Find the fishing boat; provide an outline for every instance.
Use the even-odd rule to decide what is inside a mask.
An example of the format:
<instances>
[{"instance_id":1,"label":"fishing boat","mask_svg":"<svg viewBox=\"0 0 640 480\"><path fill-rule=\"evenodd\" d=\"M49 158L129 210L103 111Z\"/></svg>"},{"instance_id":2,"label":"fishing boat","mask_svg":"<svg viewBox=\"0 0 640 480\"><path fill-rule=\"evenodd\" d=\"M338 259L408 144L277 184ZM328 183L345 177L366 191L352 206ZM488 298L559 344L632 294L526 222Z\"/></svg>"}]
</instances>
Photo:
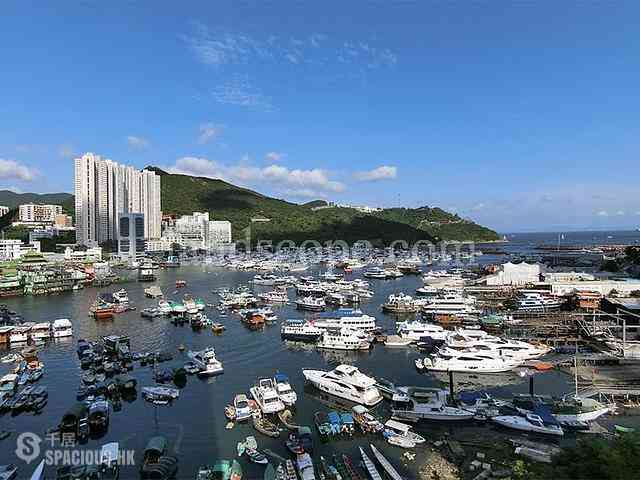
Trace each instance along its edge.
<instances>
[{"instance_id":1,"label":"fishing boat","mask_svg":"<svg viewBox=\"0 0 640 480\"><path fill-rule=\"evenodd\" d=\"M382 480L382 476L380 474L377 470L374 464L365 452L361 446L359 449L363 462L365 468L370 476L371 480Z\"/></svg>"},{"instance_id":2,"label":"fishing boat","mask_svg":"<svg viewBox=\"0 0 640 480\"><path fill-rule=\"evenodd\" d=\"M384 425L365 407L361 405L356 405L352 407L353 417L355 421L359 426L363 433L381 433L384 429Z\"/></svg>"},{"instance_id":3,"label":"fishing boat","mask_svg":"<svg viewBox=\"0 0 640 480\"><path fill-rule=\"evenodd\" d=\"M51 324L48 322L38 323L34 324L31 328L30 334L30 338L34 341L41 340L48 340L51 336Z\"/></svg>"},{"instance_id":4,"label":"fishing boat","mask_svg":"<svg viewBox=\"0 0 640 480\"><path fill-rule=\"evenodd\" d=\"M156 285L154 285L144 289L144 293L146 297L156 299L154 298L159 298L163 296L163 295L162 291L160 287Z\"/></svg>"},{"instance_id":5,"label":"fishing boat","mask_svg":"<svg viewBox=\"0 0 640 480\"><path fill-rule=\"evenodd\" d=\"M374 455L384 470L389 476L393 480L404 480L403 478L393 466L382 454L373 444L370 444L370 447Z\"/></svg>"},{"instance_id":6,"label":"fishing boat","mask_svg":"<svg viewBox=\"0 0 640 480\"><path fill-rule=\"evenodd\" d=\"M120 289L112 294L113 298L116 302L121 304L130 302L129 301L128 292L124 289Z\"/></svg>"},{"instance_id":7,"label":"fishing boat","mask_svg":"<svg viewBox=\"0 0 640 480\"><path fill-rule=\"evenodd\" d=\"M187 282L184 280L176 280L175 285L176 288L183 288L187 286Z\"/></svg>"},{"instance_id":8,"label":"fishing boat","mask_svg":"<svg viewBox=\"0 0 640 480\"><path fill-rule=\"evenodd\" d=\"M113 319L114 315L114 310L113 305L99 302L97 302L94 306L92 310L93 317L97 320L109 320Z\"/></svg>"},{"instance_id":9,"label":"fishing boat","mask_svg":"<svg viewBox=\"0 0 640 480\"><path fill-rule=\"evenodd\" d=\"M161 436L155 436L150 439L144 451L142 461L140 467L140 476L144 479L168 479L174 477L178 468L178 462L177 458L167 455L167 439Z\"/></svg>"},{"instance_id":10,"label":"fishing boat","mask_svg":"<svg viewBox=\"0 0 640 480\"><path fill-rule=\"evenodd\" d=\"M411 296L401 293L399 294L393 294L389 296L387 300L382 306L382 310L389 313L401 314L410 313L417 313L419 308Z\"/></svg>"},{"instance_id":11,"label":"fishing boat","mask_svg":"<svg viewBox=\"0 0 640 480\"><path fill-rule=\"evenodd\" d=\"M270 414L279 412L285 409L285 406L279 396L273 379L270 378L266 379L260 379L255 386L251 387L250 392L253 398L262 412L266 414Z\"/></svg>"}]
</instances>

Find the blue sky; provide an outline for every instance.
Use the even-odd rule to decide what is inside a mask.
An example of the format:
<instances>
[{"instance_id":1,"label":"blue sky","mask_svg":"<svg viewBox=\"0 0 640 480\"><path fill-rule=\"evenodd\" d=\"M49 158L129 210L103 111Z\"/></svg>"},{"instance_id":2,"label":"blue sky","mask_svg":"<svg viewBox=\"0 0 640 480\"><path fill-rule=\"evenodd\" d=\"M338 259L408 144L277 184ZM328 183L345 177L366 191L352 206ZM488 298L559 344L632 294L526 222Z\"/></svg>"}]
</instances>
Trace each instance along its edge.
<instances>
[{"instance_id":1,"label":"blue sky","mask_svg":"<svg viewBox=\"0 0 640 480\"><path fill-rule=\"evenodd\" d=\"M437 205L502 231L627 227L640 226L639 168L640 54L637 31L639 2L540 2L438 1L416 2L224 2L84 2L4 2L0 8L0 188L41 192L72 191L72 157L86 150L141 167L152 164L174 171L222 178L282 198L300 202L316 198L379 206Z\"/></svg>"}]
</instances>

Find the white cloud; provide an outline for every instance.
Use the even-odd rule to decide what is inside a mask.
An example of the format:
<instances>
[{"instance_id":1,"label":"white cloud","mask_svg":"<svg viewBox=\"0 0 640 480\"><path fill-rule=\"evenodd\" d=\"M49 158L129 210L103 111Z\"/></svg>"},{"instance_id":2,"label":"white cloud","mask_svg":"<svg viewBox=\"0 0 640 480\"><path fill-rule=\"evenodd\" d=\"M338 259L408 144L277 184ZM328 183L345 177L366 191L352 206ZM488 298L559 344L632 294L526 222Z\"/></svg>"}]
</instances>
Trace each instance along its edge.
<instances>
[{"instance_id":1,"label":"white cloud","mask_svg":"<svg viewBox=\"0 0 640 480\"><path fill-rule=\"evenodd\" d=\"M596 215L601 217L605 217L609 216L609 213L605 210L599 210L596 214Z\"/></svg>"},{"instance_id":2,"label":"white cloud","mask_svg":"<svg viewBox=\"0 0 640 480\"><path fill-rule=\"evenodd\" d=\"M222 125L217 125L209 122L209 123L200 124L199 129L198 143L205 144L218 139L222 133L223 127Z\"/></svg>"},{"instance_id":3,"label":"white cloud","mask_svg":"<svg viewBox=\"0 0 640 480\"><path fill-rule=\"evenodd\" d=\"M133 149L141 150L145 150L150 146L150 142L146 139L142 137L134 136L127 136L126 139L128 146Z\"/></svg>"},{"instance_id":4,"label":"white cloud","mask_svg":"<svg viewBox=\"0 0 640 480\"><path fill-rule=\"evenodd\" d=\"M381 166L374 169L367 171L362 171L354 173L354 178L359 181L376 181L388 179L395 179L397 176L397 167L393 166Z\"/></svg>"},{"instance_id":5,"label":"white cloud","mask_svg":"<svg viewBox=\"0 0 640 480\"><path fill-rule=\"evenodd\" d=\"M166 169L172 173L179 173L220 179L234 184L262 186L266 184L283 193L290 193L295 191L299 197L303 193L307 196L320 196L322 192L337 193L344 191L345 187L342 183L331 179L326 171L317 168L308 170L296 169L292 170L279 165L270 165L262 168L243 163L228 165L204 158L190 157L182 157L176 161L175 165Z\"/></svg>"},{"instance_id":6,"label":"white cloud","mask_svg":"<svg viewBox=\"0 0 640 480\"><path fill-rule=\"evenodd\" d=\"M625 211L623 210L620 210L616 211L615 215L618 216L623 216L625 215Z\"/></svg>"},{"instance_id":7,"label":"white cloud","mask_svg":"<svg viewBox=\"0 0 640 480\"><path fill-rule=\"evenodd\" d=\"M75 155L75 149L73 145L67 143L61 145L58 150L58 155L63 158L73 158Z\"/></svg>"},{"instance_id":8,"label":"white cloud","mask_svg":"<svg viewBox=\"0 0 640 480\"><path fill-rule=\"evenodd\" d=\"M486 204L481 202L476 204L472 207L471 206L471 211L477 212L478 211L483 210L486 206Z\"/></svg>"},{"instance_id":9,"label":"white cloud","mask_svg":"<svg viewBox=\"0 0 640 480\"><path fill-rule=\"evenodd\" d=\"M37 171L19 163L13 160L1 159L0 157L0 179L16 179L26 181L32 181L37 175Z\"/></svg>"},{"instance_id":10,"label":"white cloud","mask_svg":"<svg viewBox=\"0 0 640 480\"><path fill-rule=\"evenodd\" d=\"M211 98L218 103L260 109L267 111L273 110L272 99L262 94L261 90L253 85L248 76L239 74L233 76L223 83L213 88L210 92Z\"/></svg>"},{"instance_id":11,"label":"white cloud","mask_svg":"<svg viewBox=\"0 0 640 480\"><path fill-rule=\"evenodd\" d=\"M280 152L271 151L273 152L268 152L265 156L266 159L273 162L277 162L281 160L284 156L284 154Z\"/></svg>"}]
</instances>

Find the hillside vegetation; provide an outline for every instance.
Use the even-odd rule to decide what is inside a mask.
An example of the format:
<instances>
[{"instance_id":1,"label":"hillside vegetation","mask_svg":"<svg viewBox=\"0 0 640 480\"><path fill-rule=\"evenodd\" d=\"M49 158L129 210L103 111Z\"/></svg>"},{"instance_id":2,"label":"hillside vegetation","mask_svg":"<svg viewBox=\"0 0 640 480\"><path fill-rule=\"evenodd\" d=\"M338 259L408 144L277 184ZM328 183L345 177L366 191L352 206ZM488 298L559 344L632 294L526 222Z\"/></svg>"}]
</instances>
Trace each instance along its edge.
<instances>
[{"instance_id":1,"label":"hillside vegetation","mask_svg":"<svg viewBox=\"0 0 640 480\"><path fill-rule=\"evenodd\" d=\"M387 209L374 214L361 213L351 208L331 208L312 210L325 202L316 201L301 205L269 197L248 189L237 187L221 180L168 173L154 167L147 167L162 176L162 209L165 214L190 214L195 211L209 211L214 219L226 219L232 223L234 239L244 239L247 233L242 230L251 225L251 240L261 239L276 242L287 239L297 243L312 239L322 242L341 239L351 243L358 240L368 240L375 244L388 244L395 240L404 240L411 243L420 240L491 240L499 238L495 232L446 212L438 208L402 209ZM270 219L270 222L254 221L258 219Z\"/></svg>"}]
</instances>

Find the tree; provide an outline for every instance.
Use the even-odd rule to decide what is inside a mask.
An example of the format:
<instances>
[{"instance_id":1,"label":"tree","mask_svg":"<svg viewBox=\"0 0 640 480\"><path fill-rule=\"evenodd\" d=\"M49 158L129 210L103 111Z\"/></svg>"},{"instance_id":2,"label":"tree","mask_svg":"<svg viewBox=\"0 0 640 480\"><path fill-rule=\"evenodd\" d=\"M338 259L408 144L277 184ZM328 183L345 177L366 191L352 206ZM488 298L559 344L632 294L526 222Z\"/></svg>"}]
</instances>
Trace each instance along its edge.
<instances>
[{"instance_id":1,"label":"tree","mask_svg":"<svg viewBox=\"0 0 640 480\"><path fill-rule=\"evenodd\" d=\"M619 271L620 269L618 262L615 260L605 260L601 265L600 269L603 271L609 272L613 272L614 273Z\"/></svg>"}]
</instances>

